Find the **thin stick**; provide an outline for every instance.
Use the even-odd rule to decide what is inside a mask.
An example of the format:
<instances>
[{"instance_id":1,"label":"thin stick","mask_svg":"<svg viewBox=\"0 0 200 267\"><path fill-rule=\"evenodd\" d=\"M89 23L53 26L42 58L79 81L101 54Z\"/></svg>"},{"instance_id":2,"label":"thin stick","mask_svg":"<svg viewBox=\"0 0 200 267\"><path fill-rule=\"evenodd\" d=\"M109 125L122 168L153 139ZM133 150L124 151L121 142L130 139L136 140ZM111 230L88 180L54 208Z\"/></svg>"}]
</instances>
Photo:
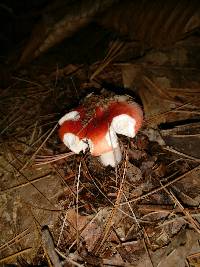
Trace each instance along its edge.
<instances>
[{"instance_id":1,"label":"thin stick","mask_svg":"<svg viewBox=\"0 0 200 267\"><path fill-rule=\"evenodd\" d=\"M35 156L40 150L49 138L53 133L57 127L58 126L58 122L53 128L45 139L39 147L33 154L31 157L24 165L21 169L20 171L21 171L25 168L26 168L27 165L32 161Z\"/></svg>"},{"instance_id":2,"label":"thin stick","mask_svg":"<svg viewBox=\"0 0 200 267\"><path fill-rule=\"evenodd\" d=\"M200 137L200 133L195 133L197 134L171 134L170 136L176 137L179 138L195 137Z\"/></svg>"},{"instance_id":3,"label":"thin stick","mask_svg":"<svg viewBox=\"0 0 200 267\"><path fill-rule=\"evenodd\" d=\"M13 77L11 78L16 80L25 82L31 84L44 88L44 86L36 82L31 81L24 79L13 76Z\"/></svg>"},{"instance_id":4,"label":"thin stick","mask_svg":"<svg viewBox=\"0 0 200 267\"><path fill-rule=\"evenodd\" d=\"M171 190L168 192L170 193L172 200L173 198L174 203L178 205L178 206L185 215L188 220L191 224L194 229L200 234L200 227L198 222L194 219L192 217L188 211L184 209L183 205L180 203Z\"/></svg>"},{"instance_id":5,"label":"thin stick","mask_svg":"<svg viewBox=\"0 0 200 267\"><path fill-rule=\"evenodd\" d=\"M27 186L31 185L31 184L47 178L51 176L49 175L52 173L47 173L49 174L46 174L40 177L38 177L34 179L23 183L9 188L5 189L1 191L0 190L0 195L6 193L6 192L21 188Z\"/></svg>"},{"instance_id":6,"label":"thin stick","mask_svg":"<svg viewBox=\"0 0 200 267\"><path fill-rule=\"evenodd\" d=\"M51 209L40 206L37 206L29 203L25 201L22 202L27 206L32 207L30 208L36 209L48 211L53 212L63 212L64 209Z\"/></svg>"},{"instance_id":7,"label":"thin stick","mask_svg":"<svg viewBox=\"0 0 200 267\"><path fill-rule=\"evenodd\" d=\"M135 202L139 200L143 199L150 196L151 195L160 191L169 186L182 179L187 175L191 174L191 173L200 169L200 165L198 165L198 166L194 168L180 176L175 179L174 180L167 183L166 184L154 189L151 191L143 195L136 198L131 199L127 202L120 203L120 205L124 205L128 203L128 202L130 203Z\"/></svg>"},{"instance_id":8,"label":"thin stick","mask_svg":"<svg viewBox=\"0 0 200 267\"><path fill-rule=\"evenodd\" d=\"M113 45L112 45L105 58L95 72L91 75L90 79L91 81L95 79L94 78L102 72L105 68L106 67L110 64L115 57L118 56L119 51L123 48L124 44L125 43L115 43L115 41Z\"/></svg>"},{"instance_id":9,"label":"thin stick","mask_svg":"<svg viewBox=\"0 0 200 267\"><path fill-rule=\"evenodd\" d=\"M187 217L185 216L177 216L176 218L172 219L169 220L165 222L160 225L155 226L155 228L160 228L172 223L176 221L185 221L183 222L188 223L187 219L186 221ZM193 214L191 215L194 219L195 218L199 219L200 215L200 213L196 213L198 214Z\"/></svg>"},{"instance_id":10,"label":"thin stick","mask_svg":"<svg viewBox=\"0 0 200 267\"><path fill-rule=\"evenodd\" d=\"M77 98L77 101L80 97L78 93L78 91L72 76L70 78L73 86L75 90Z\"/></svg>"},{"instance_id":11,"label":"thin stick","mask_svg":"<svg viewBox=\"0 0 200 267\"><path fill-rule=\"evenodd\" d=\"M148 241L148 236L144 228L143 229L144 236L143 240L143 244L146 252L148 256L151 263L152 267L154 267L153 262L151 258L151 256L148 248L145 241L145 236Z\"/></svg>"},{"instance_id":12,"label":"thin stick","mask_svg":"<svg viewBox=\"0 0 200 267\"><path fill-rule=\"evenodd\" d=\"M197 162L200 162L200 159L198 158L196 158L192 156L186 154L178 151L172 148L167 147L163 147L163 149L178 155L181 156L185 157L189 159L193 160Z\"/></svg>"},{"instance_id":13,"label":"thin stick","mask_svg":"<svg viewBox=\"0 0 200 267\"><path fill-rule=\"evenodd\" d=\"M82 165L80 160L78 171L77 181L76 192L76 225L77 241L77 250L79 247L79 235L78 222L79 224L78 220L79 210L78 210L79 194L79 187L80 181L81 167Z\"/></svg>"},{"instance_id":14,"label":"thin stick","mask_svg":"<svg viewBox=\"0 0 200 267\"><path fill-rule=\"evenodd\" d=\"M31 247L24 249L16 253L1 259L0 258L0 263L4 263L8 261L13 260L13 258L15 258L23 254L32 250L32 247Z\"/></svg>"},{"instance_id":15,"label":"thin stick","mask_svg":"<svg viewBox=\"0 0 200 267\"><path fill-rule=\"evenodd\" d=\"M17 117L3 129L0 133L0 136L2 134L10 127L17 121L21 120L23 117L23 115L22 115L18 117Z\"/></svg>"},{"instance_id":16,"label":"thin stick","mask_svg":"<svg viewBox=\"0 0 200 267\"><path fill-rule=\"evenodd\" d=\"M44 155L43 157L41 156L40 155L41 159L37 158L39 159L36 159L36 164L34 165L38 166L52 163L58 161L62 159L64 159L71 156L75 155L75 153L73 152L67 152L69 153L65 153L60 155L50 156L46 156L46 159Z\"/></svg>"},{"instance_id":17,"label":"thin stick","mask_svg":"<svg viewBox=\"0 0 200 267\"><path fill-rule=\"evenodd\" d=\"M18 170L16 166L10 162L9 163L14 169L14 170L24 178L26 178L24 179L28 182L26 183L31 183L29 184L33 186L31 187L34 187L47 201L53 206L55 205L45 196L46 195L42 193L42 191L35 186L33 182L32 184L32 181L27 178L20 170Z\"/></svg>"},{"instance_id":18,"label":"thin stick","mask_svg":"<svg viewBox=\"0 0 200 267\"><path fill-rule=\"evenodd\" d=\"M70 203L67 210L66 211L64 219L62 225L61 230L59 234L59 239L58 237L57 246L56 244L57 248L59 246L61 241L62 235L64 228L66 220L67 220L68 210L70 208L71 204L71 201Z\"/></svg>"},{"instance_id":19,"label":"thin stick","mask_svg":"<svg viewBox=\"0 0 200 267\"><path fill-rule=\"evenodd\" d=\"M12 244L12 243L15 244L17 242L21 241L19 240L23 238L31 232L28 232L29 229L28 228L26 229L22 232L10 240L4 244L0 246L0 250L3 250L9 246L13 245ZM13 243L14 241L15 243Z\"/></svg>"},{"instance_id":20,"label":"thin stick","mask_svg":"<svg viewBox=\"0 0 200 267\"><path fill-rule=\"evenodd\" d=\"M61 252L56 248L55 251L64 259L69 263L70 263L78 267L84 267L85 265L80 264L76 262L72 259L71 259L68 257L67 257Z\"/></svg>"},{"instance_id":21,"label":"thin stick","mask_svg":"<svg viewBox=\"0 0 200 267\"><path fill-rule=\"evenodd\" d=\"M130 204L124 192L123 191L123 195L128 204L128 206L132 214L136 224L138 227L138 229L141 229L140 225L133 210L133 209Z\"/></svg>"},{"instance_id":22,"label":"thin stick","mask_svg":"<svg viewBox=\"0 0 200 267\"><path fill-rule=\"evenodd\" d=\"M116 202L110 214L104 227L105 230L103 235L99 243L97 243L93 250L93 253L94 251L95 255L99 255L101 253L102 249L103 246L110 233L111 229L113 225L113 221L112 221L114 216L115 216L117 209L117 207L120 203L123 191L123 187L126 175L127 167L127 155L126 153L126 158L124 167L123 174L120 185L117 196Z\"/></svg>"},{"instance_id":23,"label":"thin stick","mask_svg":"<svg viewBox=\"0 0 200 267\"><path fill-rule=\"evenodd\" d=\"M152 122L158 118L163 117L161 116L166 116L168 114L173 113L173 112L178 110L184 107L190 105L188 104L192 104L189 102L184 104L183 104L177 107L171 109L167 111L154 115L153 115L147 119L146 118L146 123L148 123Z\"/></svg>"}]
</instances>

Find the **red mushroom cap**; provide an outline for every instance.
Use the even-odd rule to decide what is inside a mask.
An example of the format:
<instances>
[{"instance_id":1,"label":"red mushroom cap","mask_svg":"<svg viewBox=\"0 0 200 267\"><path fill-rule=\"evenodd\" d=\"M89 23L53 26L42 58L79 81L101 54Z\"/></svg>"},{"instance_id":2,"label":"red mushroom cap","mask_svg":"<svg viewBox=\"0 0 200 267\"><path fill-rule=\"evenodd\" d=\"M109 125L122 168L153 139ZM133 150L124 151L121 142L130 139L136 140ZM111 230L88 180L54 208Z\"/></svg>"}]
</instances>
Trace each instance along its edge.
<instances>
[{"instance_id":1,"label":"red mushroom cap","mask_svg":"<svg viewBox=\"0 0 200 267\"><path fill-rule=\"evenodd\" d=\"M97 106L95 113L95 115L92 120L88 123L87 128L86 137L88 141L90 146L90 150L92 155L97 156L101 155L101 154L109 151L112 150L112 146L109 135L113 133L109 133L110 124L109 126L109 114L101 108Z\"/></svg>"},{"instance_id":2,"label":"red mushroom cap","mask_svg":"<svg viewBox=\"0 0 200 267\"><path fill-rule=\"evenodd\" d=\"M81 107L66 114L59 120L59 124L61 125L59 129L59 136L66 146L75 153L80 153L81 150L85 151L85 150L88 146L84 139L86 131L86 129L83 124L83 120L85 115L85 110Z\"/></svg>"},{"instance_id":3,"label":"red mushroom cap","mask_svg":"<svg viewBox=\"0 0 200 267\"><path fill-rule=\"evenodd\" d=\"M132 101L132 102L115 101L110 104L108 108L109 118L109 122L111 126L117 134L121 134L130 137L134 137L140 128L141 128L143 120L143 113L141 107L136 103Z\"/></svg>"},{"instance_id":4,"label":"red mushroom cap","mask_svg":"<svg viewBox=\"0 0 200 267\"><path fill-rule=\"evenodd\" d=\"M64 136L66 133L70 133L74 134L80 138L78 139L80 139L84 138L84 134L81 130L83 127L81 121L76 121L68 120L70 121L65 121L61 126L59 129L59 136L62 141L63 141L64 137Z\"/></svg>"},{"instance_id":5,"label":"red mushroom cap","mask_svg":"<svg viewBox=\"0 0 200 267\"><path fill-rule=\"evenodd\" d=\"M121 151L119 145L117 136L115 132L110 128L109 119L109 113L105 110L99 107L96 108L96 113L92 120L89 123L87 127L86 137L88 141L90 149L91 154L94 156L100 156L101 161L105 166L110 165L114 167L117 163L118 164L121 159Z\"/></svg>"}]
</instances>

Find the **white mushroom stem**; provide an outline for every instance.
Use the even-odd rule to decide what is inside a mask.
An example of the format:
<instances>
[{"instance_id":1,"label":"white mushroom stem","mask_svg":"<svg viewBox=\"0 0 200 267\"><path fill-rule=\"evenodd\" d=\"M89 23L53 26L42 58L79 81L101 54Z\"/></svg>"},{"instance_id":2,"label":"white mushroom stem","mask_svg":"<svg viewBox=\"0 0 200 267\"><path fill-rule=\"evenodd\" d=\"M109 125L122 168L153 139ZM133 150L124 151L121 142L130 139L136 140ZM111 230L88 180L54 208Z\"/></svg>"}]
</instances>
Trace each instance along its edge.
<instances>
[{"instance_id":1,"label":"white mushroom stem","mask_svg":"<svg viewBox=\"0 0 200 267\"><path fill-rule=\"evenodd\" d=\"M108 166L109 165L113 167L117 166L120 161L121 161L122 157L122 155L121 150L119 146L117 146L117 147L110 151L103 154L99 157L101 162L104 166Z\"/></svg>"},{"instance_id":2,"label":"white mushroom stem","mask_svg":"<svg viewBox=\"0 0 200 267\"><path fill-rule=\"evenodd\" d=\"M121 161L122 157L122 155L121 150L119 145L117 136L113 128L111 126L105 137L109 145L112 149L111 151L101 154L100 159L101 163L105 166L107 166L109 165L113 167L117 166L120 161Z\"/></svg>"}]
</instances>

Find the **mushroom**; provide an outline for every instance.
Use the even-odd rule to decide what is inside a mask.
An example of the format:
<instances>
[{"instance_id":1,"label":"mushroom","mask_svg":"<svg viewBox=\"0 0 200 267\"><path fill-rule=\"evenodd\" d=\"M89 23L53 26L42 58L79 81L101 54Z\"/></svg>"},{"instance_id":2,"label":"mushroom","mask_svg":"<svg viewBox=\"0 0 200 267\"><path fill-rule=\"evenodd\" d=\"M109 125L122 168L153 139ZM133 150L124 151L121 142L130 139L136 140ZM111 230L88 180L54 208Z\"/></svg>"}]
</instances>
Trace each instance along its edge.
<instances>
[{"instance_id":1,"label":"mushroom","mask_svg":"<svg viewBox=\"0 0 200 267\"><path fill-rule=\"evenodd\" d=\"M118 140L117 134L121 134L133 138L136 134L142 125L143 117L143 112L139 105L133 101L129 96L116 96L108 99L101 99L98 104L95 100L94 102L94 106L89 105L85 105L68 113L60 119L59 123L61 126L59 130L59 134L61 139L69 149L76 153L85 152L89 145L91 155L95 156L99 156L100 160L104 166L110 165L114 167L122 160L122 154Z\"/></svg>"},{"instance_id":2,"label":"mushroom","mask_svg":"<svg viewBox=\"0 0 200 267\"><path fill-rule=\"evenodd\" d=\"M88 145L85 139L84 140L85 134L85 130L86 130L83 124L83 120L85 115L85 111L84 108L80 107L64 115L58 122L60 126L59 131L59 136L60 138L67 147L72 151L77 154L81 152L81 151L85 152L86 148L87 150Z\"/></svg>"}]
</instances>

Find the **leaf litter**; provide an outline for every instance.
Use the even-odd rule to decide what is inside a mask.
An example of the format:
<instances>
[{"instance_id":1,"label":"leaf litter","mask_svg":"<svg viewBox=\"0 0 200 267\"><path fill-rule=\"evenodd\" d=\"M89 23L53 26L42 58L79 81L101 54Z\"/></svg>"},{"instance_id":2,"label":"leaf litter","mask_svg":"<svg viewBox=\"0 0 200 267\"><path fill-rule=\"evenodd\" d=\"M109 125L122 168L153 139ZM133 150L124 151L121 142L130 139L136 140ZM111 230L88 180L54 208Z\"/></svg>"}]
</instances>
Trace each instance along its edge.
<instances>
[{"instance_id":1,"label":"leaf litter","mask_svg":"<svg viewBox=\"0 0 200 267\"><path fill-rule=\"evenodd\" d=\"M13 77L12 91L4 89L1 93L1 102L0 111L2 115L0 144L1 148L0 161L1 174L0 209L1 216L0 223L2 230L0 236L0 263L16 263L22 266L27 264L40 265L44 264L70 266L146 266L199 266L199 237L200 169L198 153L199 135L199 121L190 125L187 121L199 118L199 101L193 94L199 94L199 89L177 88L177 84L172 85L167 91L150 72L143 68L143 73L139 72L140 81L138 88L145 114L144 127L134 139L119 137L124 154L123 160L116 169L103 167L97 158L93 158L88 153L77 155L68 151L57 137L57 121L63 113L77 104L77 97L83 97L89 87L96 87L100 81L113 82L113 72L117 78L113 86L123 86L122 74L125 75L126 70L121 71L119 66L111 63L123 45L115 43L105 60L90 67L91 79L87 80L85 66L68 65L62 70L30 80L26 77ZM134 65L127 70L136 75L126 75L126 84L135 84L128 80L137 77L139 67ZM196 138L194 144L180 146L175 140L181 137L181 143ZM74 97L74 83L79 94ZM159 125L172 125L168 130ZM184 125L175 124L180 121L185 121ZM165 79L159 79L160 83ZM180 97L177 99L177 91Z\"/></svg>"}]
</instances>

